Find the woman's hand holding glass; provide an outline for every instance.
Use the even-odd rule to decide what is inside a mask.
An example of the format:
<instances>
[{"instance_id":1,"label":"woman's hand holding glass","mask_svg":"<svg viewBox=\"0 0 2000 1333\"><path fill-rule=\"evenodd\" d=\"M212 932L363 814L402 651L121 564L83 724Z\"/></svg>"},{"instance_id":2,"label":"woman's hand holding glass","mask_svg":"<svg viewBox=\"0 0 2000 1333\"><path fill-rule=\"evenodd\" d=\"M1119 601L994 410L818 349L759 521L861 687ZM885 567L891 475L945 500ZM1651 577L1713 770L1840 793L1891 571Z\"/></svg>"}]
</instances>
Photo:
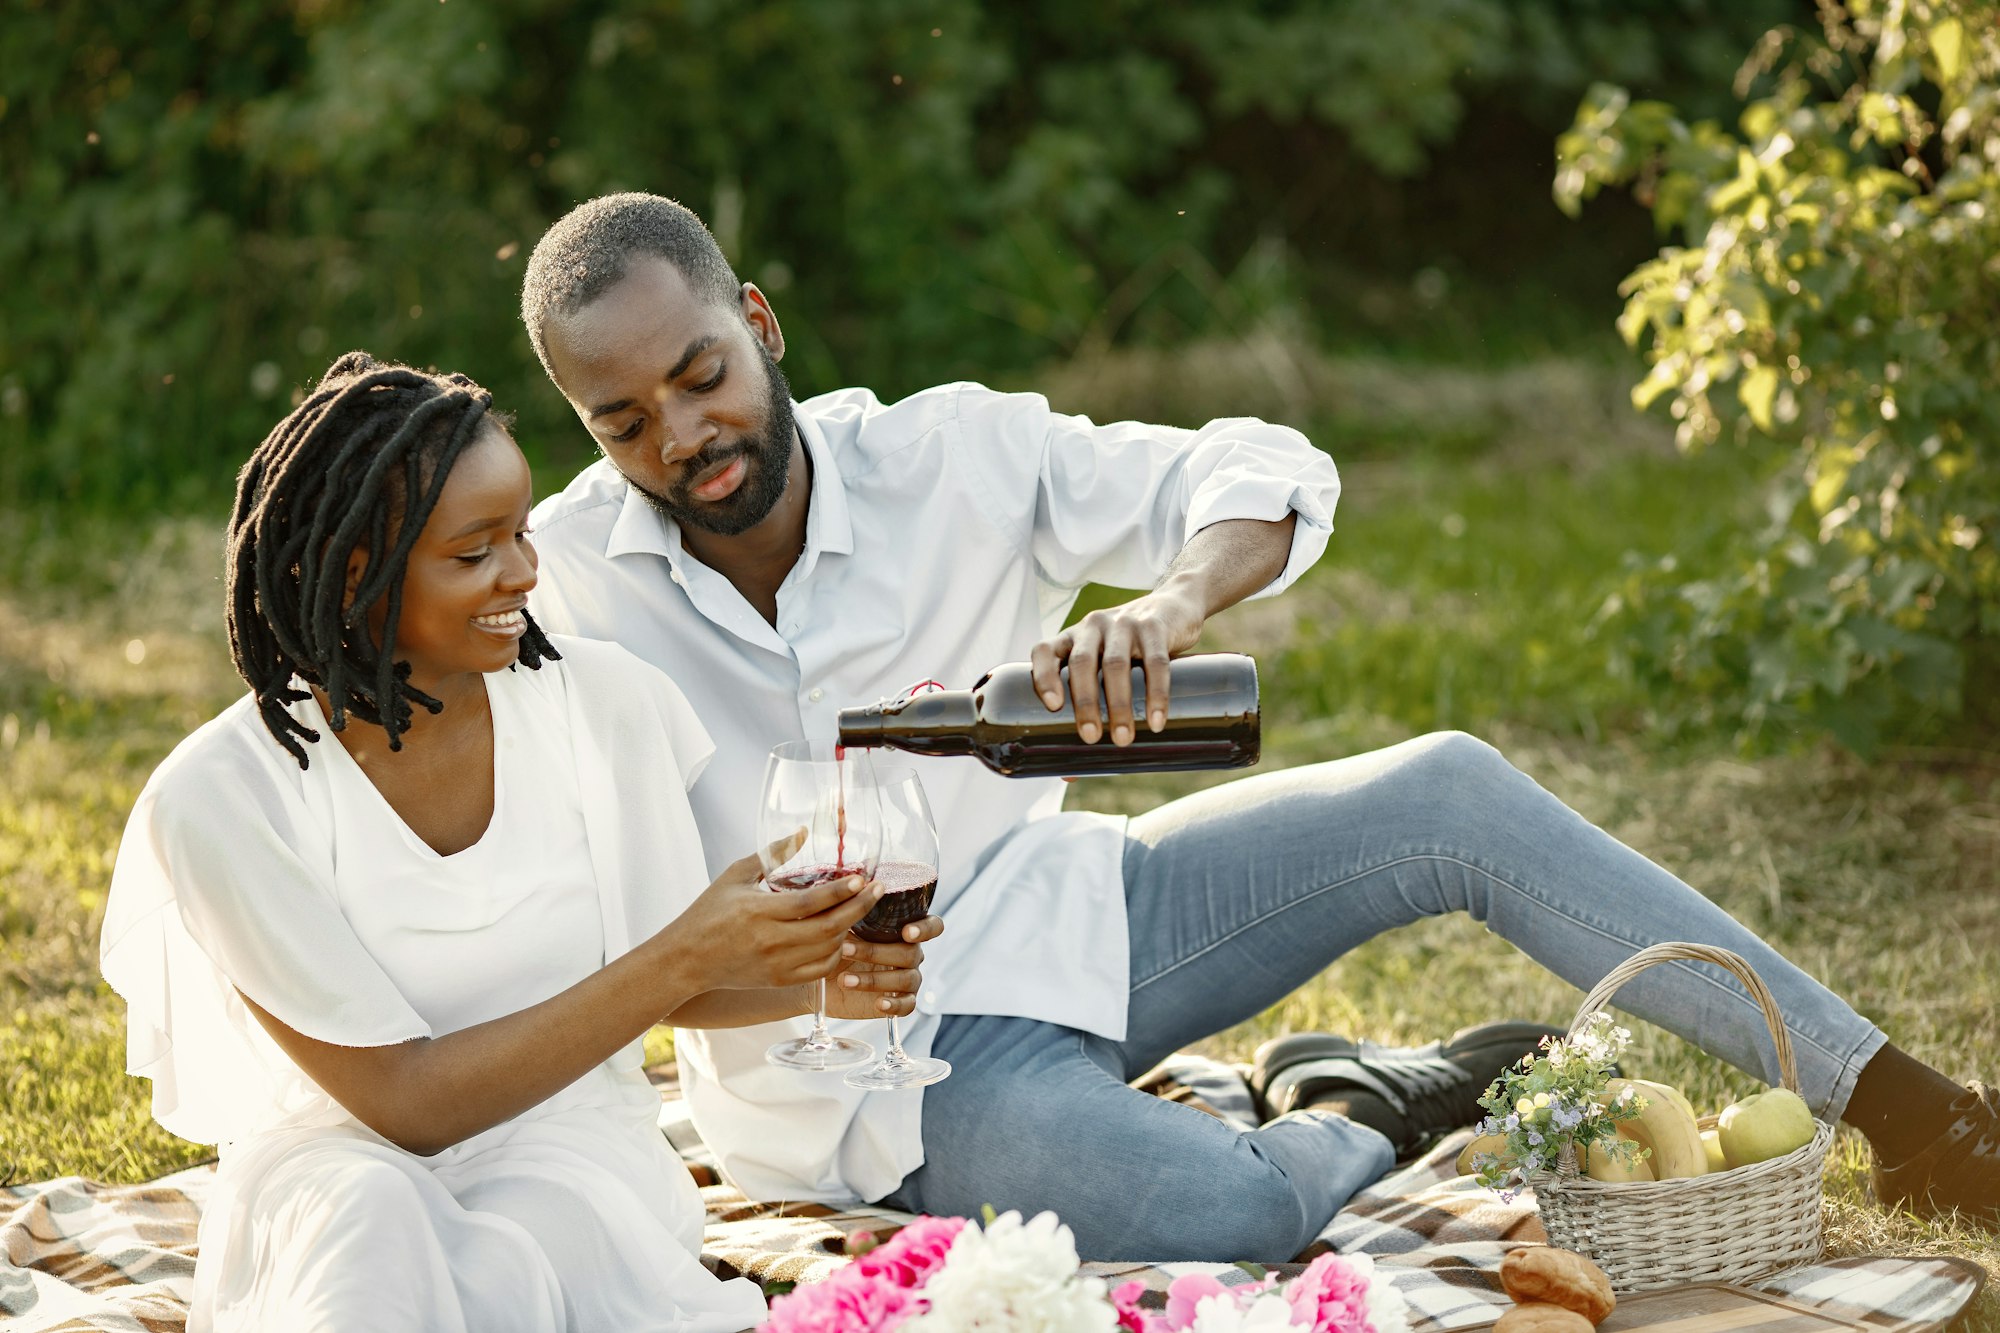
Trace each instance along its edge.
<instances>
[{"instance_id":1,"label":"woman's hand holding glass","mask_svg":"<svg viewBox=\"0 0 2000 1333\"><path fill-rule=\"evenodd\" d=\"M760 853L732 863L667 929L680 941L679 952L700 964L695 983L706 990L781 989L815 983L845 961L850 928L871 910L878 892L871 881L861 876L832 879L809 890L784 895L774 894L764 882L763 865L775 855L781 860L801 844L795 834Z\"/></svg>"}]
</instances>

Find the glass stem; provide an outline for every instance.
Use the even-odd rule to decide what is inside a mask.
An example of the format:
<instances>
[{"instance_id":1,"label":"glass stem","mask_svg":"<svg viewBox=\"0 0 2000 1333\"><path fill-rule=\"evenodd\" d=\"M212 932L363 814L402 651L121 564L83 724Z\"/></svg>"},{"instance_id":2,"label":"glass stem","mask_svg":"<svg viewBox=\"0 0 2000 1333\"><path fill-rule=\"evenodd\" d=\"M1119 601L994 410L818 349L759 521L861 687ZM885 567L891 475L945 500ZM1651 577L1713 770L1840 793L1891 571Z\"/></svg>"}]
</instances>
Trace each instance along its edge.
<instances>
[{"instance_id":1,"label":"glass stem","mask_svg":"<svg viewBox=\"0 0 2000 1333\"><path fill-rule=\"evenodd\" d=\"M826 1026L825 1016L826 1002L826 981L823 977L815 987L814 1021L812 1030L807 1039L809 1044L816 1047L831 1045L831 1037Z\"/></svg>"},{"instance_id":2,"label":"glass stem","mask_svg":"<svg viewBox=\"0 0 2000 1333\"><path fill-rule=\"evenodd\" d=\"M892 1013L888 1020L889 1032L889 1046L885 1056L885 1063L898 1066L909 1061L900 1041L900 1017Z\"/></svg>"}]
</instances>

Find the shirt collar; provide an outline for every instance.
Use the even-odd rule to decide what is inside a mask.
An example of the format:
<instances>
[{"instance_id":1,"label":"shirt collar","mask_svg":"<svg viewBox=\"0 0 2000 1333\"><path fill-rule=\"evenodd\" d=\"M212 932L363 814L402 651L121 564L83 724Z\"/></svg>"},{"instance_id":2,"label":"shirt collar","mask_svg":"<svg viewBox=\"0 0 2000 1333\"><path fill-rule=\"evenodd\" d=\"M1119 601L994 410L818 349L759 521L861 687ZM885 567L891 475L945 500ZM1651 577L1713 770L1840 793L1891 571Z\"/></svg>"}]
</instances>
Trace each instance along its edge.
<instances>
[{"instance_id":1,"label":"shirt collar","mask_svg":"<svg viewBox=\"0 0 2000 1333\"><path fill-rule=\"evenodd\" d=\"M814 467L808 514L806 554L809 558L821 552L848 554L854 549L851 517L843 480L831 446L815 421L793 404L794 419ZM662 515L637 488L627 484L619 513L610 532L605 553L608 559L631 554L649 554L665 557L677 571L684 554L679 524Z\"/></svg>"},{"instance_id":2,"label":"shirt collar","mask_svg":"<svg viewBox=\"0 0 2000 1333\"><path fill-rule=\"evenodd\" d=\"M807 546L809 551L852 554L853 536L849 504L842 475L839 470L833 446L825 438L817 421L802 413L794 403L794 413L802 439L811 456L814 474L808 515Z\"/></svg>"}]
</instances>

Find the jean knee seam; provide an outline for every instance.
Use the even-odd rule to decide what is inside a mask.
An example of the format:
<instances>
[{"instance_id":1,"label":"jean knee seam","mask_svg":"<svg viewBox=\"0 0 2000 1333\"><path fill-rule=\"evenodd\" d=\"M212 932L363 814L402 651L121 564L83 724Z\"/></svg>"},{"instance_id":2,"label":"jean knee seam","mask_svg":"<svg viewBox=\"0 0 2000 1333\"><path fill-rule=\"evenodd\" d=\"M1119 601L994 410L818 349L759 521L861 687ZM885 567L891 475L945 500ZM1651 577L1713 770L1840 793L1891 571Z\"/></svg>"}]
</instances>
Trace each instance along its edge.
<instances>
[{"instance_id":1,"label":"jean knee seam","mask_svg":"<svg viewBox=\"0 0 2000 1333\"><path fill-rule=\"evenodd\" d=\"M1130 989L1135 992L1165 977L1242 935L1295 908L1312 902L1326 893L1342 888L1368 876L1412 862L1427 861L1443 861L1473 870L1528 896L1524 890L1485 868L1444 853L1424 852L1400 856L1333 881L1247 921L1142 981L1133 982Z\"/></svg>"},{"instance_id":2,"label":"jean knee seam","mask_svg":"<svg viewBox=\"0 0 2000 1333\"><path fill-rule=\"evenodd\" d=\"M1488 868L1447 853L1429 853L1430 857L1460 866L1476 873L1578 926L1635 951L1646 947L1607 924L1563 910L1548 899ZM1745 1006L1762 1017L1761 1006L1744 990L1733 989L1724 978L1699 969L1687 960L1672 960L1667 964L1685 977L1702 982L1714 991ZM1788 1019L1786 1027L1795 1044L1808 1046L1835 1065L1843 1065L1853 1057L1853 1051L1842 1054L1833 1050L1817 1034L1798 1029Z\"/></svg>"},{"instance_id":3,"label":"jean knee seam","mask_svg":"<svg viewBox=\"0 0 2000 1333\"><path fill-rule=\"evenodd\" d=\"M1357 872L1323 886L1252 919L1142 981L1132 983L1131 992L1135 993L1247 932L1299 906L1315 901L1319 896L1385 870L1416 861L1439 861L1472 871L1584 929L1637 952L1643 946L1606 925L1561 909L1548 899L1490 869L1445 852L1423 852L1401 856ZM1754 1000L1718 979L1680 960L1670 964L1687 977L1697 979L1723 995L1761 1011ZM1792 1029L1788 1022L1787 1029L1793 1037L1838 1064L1843 1060L1812 1035ZM1405 896L1406 905L1418 910Z\"/></svg>"}]
</instances>

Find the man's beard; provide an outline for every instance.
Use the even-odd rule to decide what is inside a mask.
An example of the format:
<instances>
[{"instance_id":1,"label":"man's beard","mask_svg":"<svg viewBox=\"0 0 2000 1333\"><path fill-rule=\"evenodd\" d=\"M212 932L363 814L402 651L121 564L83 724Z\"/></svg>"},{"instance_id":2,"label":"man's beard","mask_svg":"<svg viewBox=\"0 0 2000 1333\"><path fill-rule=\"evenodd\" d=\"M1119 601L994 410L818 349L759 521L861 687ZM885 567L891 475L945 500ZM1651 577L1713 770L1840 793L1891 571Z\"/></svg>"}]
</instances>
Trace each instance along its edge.
<instances>
[{"instance_id":1,"label":"man's beard","mask_svg":"<svg viewBox=\"0 0 2000 1333\"><path fill-rule=\"evenodd\" d=\"M686 461L679 481L664 495L632 482L634 487L661 515L684 526L722 536L738 535L766 519L786 490L791 452L797 431L787 379L762 344L754 344L767 376L766 420L761 430L741 441L710 445ZM736 491L718 501L698 501L689 494L695 479L716 466L740 455L745 458L745 474Z\"/></svg>"}]
</instances>

